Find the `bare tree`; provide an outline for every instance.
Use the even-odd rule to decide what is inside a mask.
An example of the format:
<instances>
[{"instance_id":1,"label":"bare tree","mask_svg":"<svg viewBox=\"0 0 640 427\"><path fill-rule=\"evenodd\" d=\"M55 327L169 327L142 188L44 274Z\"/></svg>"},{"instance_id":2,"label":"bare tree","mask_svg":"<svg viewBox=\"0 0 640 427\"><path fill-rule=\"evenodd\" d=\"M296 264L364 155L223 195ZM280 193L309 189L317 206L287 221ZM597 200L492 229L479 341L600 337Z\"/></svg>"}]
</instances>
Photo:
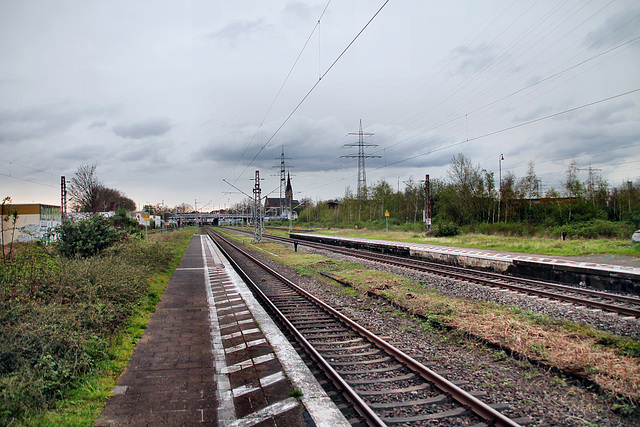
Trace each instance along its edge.
<instances>
[{"instance_id":1,"label":"bare tree","mask_svg":"<svg viewBox=\"0 0 640 427\"><path fill-rule=\"evenodd\" d=\"M482 209L479 205L481 202L483 190L483 179L479 165L474 166L472 160L460 153L451 158L450 166L447 173L455 190L455 195L457 199L455 202L458 206L457 223L462 224L466 221L470 221L475 213L480 213L480 218L482 218Z\"/></svg>"},{"instance_id":2,"label":"bare tree","mask_svg":"<svg viewBox=\"0 0 640 427\"><path fill-rule=\"evenodd\" d=\"M83 165L79 167L71 181L68 191L71 197L72 210L76 212L99 212L98 202L98 192L102 185L95 175L97 164L92 165Z\"/></svg>"},{"instance_id":3,"label":"bare tree","mask_svg":"<svg viewBox=\"0 0 640 427\"><path fill-rule=\"evenodd\" d=\"M452 183L456 188L459 191L465 195L475 195L481 187L482 182L482 178L479 165L474 166L471 160L461 153L460 153L451 157L450 167L447 173Z\"/></svg>"},{"instance_id":4,"label":"bare tree","mask_svg":"<svg viewBox=\"0 0 640 427\"><path fill-rule=\"evenodd\" d=\"M513 208L516 202L517 197L516 192L516 177L512 171L506 171L502 178L502 182L500 187L501 199L504 206L503 214L504 218L504 222L508 222L509 216L513 212Z\"/></svg>"},{"instance_id":5,"label":"bare tree","mask_svg":"<svg viewBox=\"0 0 640 427\"><path fill-rule=\"evenodd\" d=\"M114 211L118 209L124 209L130 211L134 211L136 207L135 202L120 191L115 189L107 188L103 186L99 186L97 189L97 195L96 200L98 211L104 212L109 211Z\"/></svg>"},{"instance_id":6,"label":"bare tree","mask_svg":"<svg viewBox=\"0 0 640 427\"><path fill-rule=\"evenodd\" d=\"M535 172L535 165L533 161L529 161L528 166L527 175L519 180L516 188L519 192L520 198L529 200L529 204L531 207L532 199L539 198L539 180Z\"/></svg>"},{"instance_id":7,"label":"bare tree","mask_svg":"<svg viewBox=\"0 0 640 427\"><path fill-rule=\"evenodd\" d=\"M83 165L79 167L71 181L68 191L71 197L72 210L76 212L94 212L109 211L121 208L129 210L135 210L135 202L120 191L118 190L105 187L97 178L95 172L98 165L95 164L91 165Z\"/></svg>"},{"instance_id":8,"label":"bare tree","mask_svg":"<svg viewBox=\"0 0 640 427\"><path fill-rule=\"evenodd\" d=\"M411 176L405 184L404 196L405 204L407 210L406 215L407 220L411 219L412 222L417 222L419 218L419 213L425 205L425 190L424 186L414 180Z\"/></svg>"},{"instance_id":9,"label":"bare tree","mask_svg":"<svg viewBox=\"0 0 640 427\"><path fill-rule=\"evenodd\" d=\"M8 257L11 257L15 233L16 227L16 223L19 216L19 210L11 209L11 205L12 199L8 196L2 200L0 221L1 225L1 233L2 239L1 243L2 247L2 254L3 262L6 262L7 259L5 253L5 230L4 223L11 221L11 237L9 247Z\"/></svg>"},{"instance_id":10,"label":"bare tree","mask_svg":"<svg viewBox=\"0 0 640 427\"><path fill-rule=\"evenodd\" d=\"M584 194L584 186L579 179L578 175L579 169L575 160L573 160L566 172L567 179L564 183L565 193L567 197L574 198L582 198Z\"/></svg>"}]
</instances>

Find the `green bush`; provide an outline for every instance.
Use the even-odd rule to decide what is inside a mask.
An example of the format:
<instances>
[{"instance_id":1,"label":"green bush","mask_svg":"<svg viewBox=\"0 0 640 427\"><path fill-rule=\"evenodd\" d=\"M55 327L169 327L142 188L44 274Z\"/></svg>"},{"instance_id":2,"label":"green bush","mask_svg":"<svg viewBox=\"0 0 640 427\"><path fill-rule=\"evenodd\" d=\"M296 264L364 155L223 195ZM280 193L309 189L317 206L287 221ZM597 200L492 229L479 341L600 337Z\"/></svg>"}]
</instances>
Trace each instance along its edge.
<instances>
[{"instance_id":1,"label":"green bush","mask_svg":"<svg viewBox=\"0 0 640 427\"><path fill-rule=\"evenodd\" d=\"M475 223L461 227L461 232L466 233L476 233L490 235L498 235L522 237L542 237L559 238L564 230L567 232L569 238L587 239L608 238L629 239L634 232L634 228L632 224L621 222L615 222L599 219L594 219L584 222L575 222L562 226L547 227L542 225L538 225L525 222Z\"/></svg>"},{"instance_id":2,"label":"green bush","mask_svg":"<svg viewBox=\"0 0 640 427\"><path fill-rule=\"evenodd\" d=\"M475 223L462 227L462 233L476 233L488 235L514 236L517 237L529 237L543 235L546 231L546 227L519 221L515 222L479 223Z\"/></svg>"},{"instance_id":3,"label":"green bush","mask_svg":"<svg viewBox=\"0 0 640 427\"><path fill-rule=\"evenodd\" d=\"M24 246L9 262L0 265L0 381L0 425L7 425L29 413L50 408L73 387L83 375L99 367L111 357L107 345L126 325L127 321L149 297L149 274L164 269L171 256L171 250L162 245L130 239L116 250L105 251L102 256L87 258L66 258L57 256L46 247L33 245ZM139 268L142 263L148 263L147 268Z\"/></svg>"},{"instance_id":4,"label":"green bush","mask_svg":"<svg viewBox=\"0 0 640 427\"><path fill-rule=\"evenodd\" d=\"M137 221L129 217L127 211L123 209L119 209L114 216L110 217L109 220L115 227L124 231L129 234L133 235L137 235L141 236L143 231L143 227L139 225Z\"/></svg>"},{"instance_id":5,"label":"green bush","mask_svg":"<svg viewBox=\"0 0 640 427\"><path fill-rule=\"evenodd\" d=\"M59 253L64 256L70 258L74 257L87 258L98 254L115 243L123 240L126 235L124 231L118 229L107 219L99 215L95 215L88 219L72 220L65 220L55 231L57 235Z\"/></svg>"},{"instance_id":6,"label":"green bush","mask_svg":"<svg viewBox=\"0 0 640 427\"><path fill-rule=\"evenodd\" d=\"M448 223L438 223L436 227L436 237L450 237L455 236L459 234L459 226L454 223L450 222Z\"/></svg>"},{"instance_id":7,"label":"green bush","mask_svg":"<svg viewBox=\"0 0 640 427\"><path fill-rule=\"evenodd\" d=\"M567 232L569 238L583 238L587 239L608 238L630 239L634 231L634 227L630 224L622 222L613 222L605 220L595 219L589 221L569 224L562 227L556 227L552 233L558 237L563 231Z\"/></svg>"},{"instance_id":8,"label":"green bush","mask_svg":"<svg viewBox=\"0 0 640 427\"><path fill-rule=\"evenodd\" d=\"M400 226L400 229L405 232L413 232L417 233L424 232L426 228L425 223L423 222L406 222Z\"/></svg>"}]
</instances>

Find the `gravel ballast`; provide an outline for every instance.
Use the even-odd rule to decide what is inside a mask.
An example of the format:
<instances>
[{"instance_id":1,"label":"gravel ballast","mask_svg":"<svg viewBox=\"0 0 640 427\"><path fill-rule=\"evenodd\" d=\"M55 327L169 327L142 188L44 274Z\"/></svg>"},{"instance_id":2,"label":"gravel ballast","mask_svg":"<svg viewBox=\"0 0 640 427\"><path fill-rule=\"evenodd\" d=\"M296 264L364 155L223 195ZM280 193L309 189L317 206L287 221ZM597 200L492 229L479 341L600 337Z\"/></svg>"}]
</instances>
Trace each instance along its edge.
<instances>
[{"instance_id":1,"label":"gravel ballast","mask_svg":"<svg viewBox=\"0 0 640 427\"><path fill-rule=\"evenodd\" d=\"M506 404L509 414L530 417L534 425L562 425L573 426L596 425L610 426L619 425L639 425L635 418L622 416L612 410L613 406L624 409L629 403L612 401L609 396L592 391L593 385L552 369L533 364L528 360L514 359L498 349L493 349L480 340L467 339L456 333L426 330L420 322L380 298L362 296L354 297L330 280L320 280L300 275L283 265L267 260L275 269L293 279L307 290L341 310L344 314L356 320L418 360L434 364L432 369L443 373L449 380L463 380L468 382L464 389L487 392L489 403ZM400 268L382 267L376 263L357 261L367 268L383 270L421 281L445 294L477 301L486 301L517 306L527 310L586 324L615 334L637 338L640 325L637 320L505 291L490 289L477 285L420 274ZM355 259L321 251L308 250L351 262Z\"/></svg>"}]
</instances>

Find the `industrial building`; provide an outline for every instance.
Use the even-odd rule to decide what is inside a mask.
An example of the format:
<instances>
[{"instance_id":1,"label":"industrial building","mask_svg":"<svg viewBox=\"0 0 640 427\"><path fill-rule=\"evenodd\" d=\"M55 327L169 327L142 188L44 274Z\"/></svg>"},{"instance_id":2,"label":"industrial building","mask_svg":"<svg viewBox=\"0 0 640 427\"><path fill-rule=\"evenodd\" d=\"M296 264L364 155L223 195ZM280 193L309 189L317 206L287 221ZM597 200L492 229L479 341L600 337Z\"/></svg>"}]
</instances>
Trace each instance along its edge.
<instances>
[{"instance_id":1,"label":"industrial building","mask_svg":"<svg viewBox=\"0 0 640 427\"><path fill-rule=\"evenodd\" d=\"M2 217L4 218L14 211L18 211L18 216L14 225L12 217L7 221L2 221L3 232L2 237L5 245L12 241L17 242L29 242L43 239L48 232L61 224L61 207L52 205L40 204L11 204L2 207Z\"/></svg>"}]
</instances>

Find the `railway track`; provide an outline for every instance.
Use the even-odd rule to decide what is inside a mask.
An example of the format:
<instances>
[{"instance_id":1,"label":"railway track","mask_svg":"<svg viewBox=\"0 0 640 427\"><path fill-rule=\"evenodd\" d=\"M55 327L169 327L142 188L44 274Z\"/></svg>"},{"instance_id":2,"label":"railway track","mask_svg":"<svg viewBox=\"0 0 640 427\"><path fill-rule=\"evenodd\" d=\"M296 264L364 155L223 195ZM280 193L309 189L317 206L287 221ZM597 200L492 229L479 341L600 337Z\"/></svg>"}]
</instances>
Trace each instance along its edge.
<instances>
[{"instance_id":1,"label":"railway track","mask_svg":"<svg viewBox=\"0 0 640 427\"><path fill-rule=\"evenodd\" d=\"M484 393L471 393L462 389L465 384L452 382L415 360L302 289L239 247L210 229L206 229L207 233L230 260L234 267L253 288L256 295L289 331L332 381L368 425L378 426L399 424L412 426L433 425L482 425L515 426L529 419L512 420L478 398Z\"/></svg>"},{"instance_id":2,"label":"railway track","mask_svg":"<svg viewBox=\"0 0 640 427\"><path fill-rule=\"evenodd\" d=\"M297 244L394 266L469 282L491 287L498 288L579 305L632 317L640 318L640 298L633 296L624 295L598 291L561 284L525 278L517 278L513 276L446 265L415 259L410 259L392 255L375 253L357 249L347 249L328 244L299 240ZM263 235L263 237L291 245L295 239L271 235Z\"/></svg>"}]
</instances>

